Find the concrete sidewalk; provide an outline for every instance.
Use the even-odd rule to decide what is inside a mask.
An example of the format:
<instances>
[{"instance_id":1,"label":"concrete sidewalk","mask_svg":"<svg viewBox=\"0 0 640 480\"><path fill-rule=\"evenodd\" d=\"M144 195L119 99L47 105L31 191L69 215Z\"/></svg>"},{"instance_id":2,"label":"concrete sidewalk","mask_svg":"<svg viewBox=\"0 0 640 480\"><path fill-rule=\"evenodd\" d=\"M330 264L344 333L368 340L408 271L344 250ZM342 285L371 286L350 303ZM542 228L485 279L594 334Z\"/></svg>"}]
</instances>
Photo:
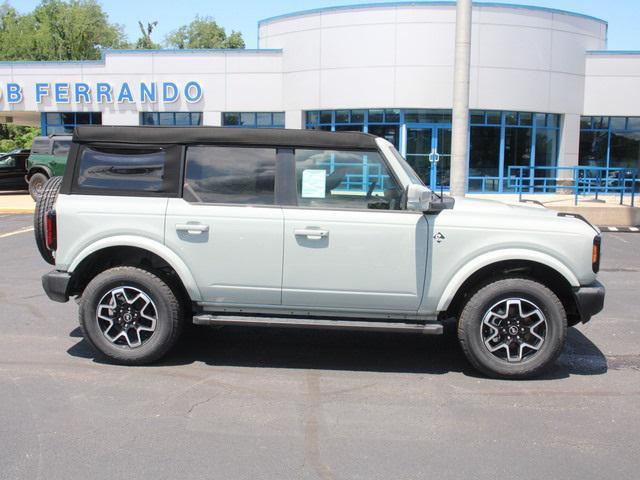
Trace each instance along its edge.
<instances>
[{"instance_id":1,"label":"concrete sidewalk","mask_svg":"<svg viewBox=\"0 0 640 480\"><path fill-rule=\"evenodd\" d=\"M27 192L18 192L0 191L0 214L34 213L35 203Z\"/></svg>"},{"instance_id":2,"label":"concrete sidewalk","mask_svg":"<svg viewBox=\"0 0 640 480\"><path fill-rule=\"evenodd\" d=\"M640 226L640 210L639 206L640 198L636 198L635 207L630 207L631 195L625 194L623 206L619 204L620 198L619 194L599 195L597 202L593 196L580 196L576 207L574 195L538 194L523 194L523 200L531 200L539 202L547 208L558 211L574 213L582 215L592 223L599 226ZM467 194L469 198L489 199L511 204L520 204L518 194Z\"/></svg>"}]
</instances>

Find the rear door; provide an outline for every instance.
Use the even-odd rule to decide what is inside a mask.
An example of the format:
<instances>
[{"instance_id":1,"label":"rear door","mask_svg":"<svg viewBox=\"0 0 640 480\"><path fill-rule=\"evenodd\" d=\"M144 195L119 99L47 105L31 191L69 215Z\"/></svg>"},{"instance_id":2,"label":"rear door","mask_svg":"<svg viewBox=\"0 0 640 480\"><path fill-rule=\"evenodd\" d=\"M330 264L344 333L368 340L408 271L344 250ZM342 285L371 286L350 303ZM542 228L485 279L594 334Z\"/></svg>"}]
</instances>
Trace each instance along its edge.
<instances>
[{"instance_id":1,"label":"rear door","mask_svg":"<svg viewBox=\"0 0 640 480\"><path fill-rule=\"evenodd\" d=\"M275 202L276 147L232 147L204 145L187 147L183 191L183 198L169 199L166 217L165 243L185 261L194 277L206 303L231 306L246 305L281 305L281 295L283 243L283 211Z\"/></svg>"},{"instance_id":2,"label":"rear door","mask_svg":"<svg viewBox=\"0 0 640 480\"><path fill-rule=\"evenodd\" d=\"M295 153L297 206L284 207L284 238L283 305L317 310L338 311L414 313L418 310L423 293L427 260L428 231L426 217L419 212L410 212L401 209L402 188L393 176L378 152L337 151L306 149L297 149Z\"/></svg>"}]
</instances>

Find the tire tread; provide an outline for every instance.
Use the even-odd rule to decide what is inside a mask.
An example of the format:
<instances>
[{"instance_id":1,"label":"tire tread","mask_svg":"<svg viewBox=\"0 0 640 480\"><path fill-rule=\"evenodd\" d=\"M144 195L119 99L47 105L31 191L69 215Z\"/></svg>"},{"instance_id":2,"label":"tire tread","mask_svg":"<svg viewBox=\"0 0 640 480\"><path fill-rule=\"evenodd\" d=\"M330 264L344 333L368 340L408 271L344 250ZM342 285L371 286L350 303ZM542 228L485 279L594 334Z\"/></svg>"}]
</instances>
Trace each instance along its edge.
<instances>
[{"instance_id":1,"label":"tire tread","mask_svg":"<svg viewBox=\"0 0 640 480\"><path fill-rule=\"evenodd\" d=\"M59 191L62 180L62 176L57 176L51 178L45 183L41 197L36 201L36 205L34 213L34 231L36 244L39 252L43 259L51 265L55 265L55 258L50 250L47 250L45 238L45 217L47 212L54 207Z\"/></svg>"}]
</instances>

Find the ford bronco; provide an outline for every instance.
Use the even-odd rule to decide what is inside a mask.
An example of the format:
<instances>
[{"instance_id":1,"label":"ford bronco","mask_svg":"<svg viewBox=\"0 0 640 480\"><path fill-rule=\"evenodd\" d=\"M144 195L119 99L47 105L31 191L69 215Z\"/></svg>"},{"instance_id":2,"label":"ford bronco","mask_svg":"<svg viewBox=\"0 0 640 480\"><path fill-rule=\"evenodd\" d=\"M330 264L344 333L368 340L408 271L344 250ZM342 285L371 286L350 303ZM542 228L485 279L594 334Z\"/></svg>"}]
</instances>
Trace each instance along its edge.
<instances>
[{"instance_id":1,"label":"ford bronco","mask_svg":"<svg viewBox=\"0 0 640 480\"><path fill-rule=\"evenodd\" d=\"M261 129L79 126L75 131L64 177L55 177L46 184L35 214L36 239L43 257L56 267L42 279L49 298L61 302L77 296L82 330L88 343L112 361L125 364L146 364L160 359L175 344L185 324L302 327L442 334L444 321L455 320L461 348L473 366L490 376L505 378L535 377L552 365L563 347L568 327L587 321L603 308L604 288L596 279L600 260L601 232L578 215L557 213L541 207L438 195L428 189L390 142L364 133Z\"/></svg>"}]
</instances>

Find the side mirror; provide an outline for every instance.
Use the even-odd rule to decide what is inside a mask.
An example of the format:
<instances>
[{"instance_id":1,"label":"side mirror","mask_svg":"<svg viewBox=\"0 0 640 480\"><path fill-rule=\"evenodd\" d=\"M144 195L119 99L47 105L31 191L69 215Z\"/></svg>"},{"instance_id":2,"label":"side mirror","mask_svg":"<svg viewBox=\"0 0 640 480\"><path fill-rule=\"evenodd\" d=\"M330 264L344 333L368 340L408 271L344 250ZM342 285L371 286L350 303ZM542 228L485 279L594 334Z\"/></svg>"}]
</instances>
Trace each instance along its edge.
<instances>
[{"instance_id":1,"label":"side mirror","mask_svg":"<svg viewBox=\"0 0 640 480\"><path fill-rule=\"evenodd\" d=\"M407 210L411 210L425 212L430 210L432 194L430 190L423 185L415 184L409 184L406 189L406 206Z\"/></svg>"}]
</instances>

